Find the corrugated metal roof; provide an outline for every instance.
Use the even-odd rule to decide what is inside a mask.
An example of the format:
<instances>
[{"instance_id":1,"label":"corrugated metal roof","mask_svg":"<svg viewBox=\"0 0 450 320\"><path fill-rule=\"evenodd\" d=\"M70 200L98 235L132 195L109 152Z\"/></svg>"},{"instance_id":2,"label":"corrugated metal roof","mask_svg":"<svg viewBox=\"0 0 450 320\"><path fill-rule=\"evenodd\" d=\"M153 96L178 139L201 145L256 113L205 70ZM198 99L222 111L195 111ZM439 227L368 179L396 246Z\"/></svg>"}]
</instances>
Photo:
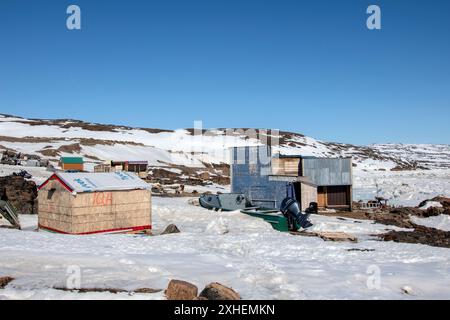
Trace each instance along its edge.
<instances>
[{"instance_id":1,"label":"corrugated metal roof","mask_svg":"<svg viewBox=\"0 0 450 320\"><path fill-rule=\"evenodd\" d=\"M151 189L151 186L145 182L136 175L132 173L126 172L100 173L63 173L59 172L54 174L74 192L79 193L87 192L110 191L130 190L141 189ZM41 187L47 183L45 182Z\"/></svg>"},{"instance_id":2,"label":"corrugated metal roof","mask_svg":"<svg viewBox=\"0 0 450 320\"><path fill-rule=\"evenodd\" d=\"M60 160L62 163L69 164L83 164L84 162L82 157L61 157Z\"/></svg>"},{"instance_id":3,"label":"corrugated metal roof","mask_svg":"<svg viewBox=\"0 0 450 320\"><path fill-rule=\"evenodd\" d=\"M128 161L128 164L137 165L148 165L148 161Z\"/></svg>"}]
</instances>

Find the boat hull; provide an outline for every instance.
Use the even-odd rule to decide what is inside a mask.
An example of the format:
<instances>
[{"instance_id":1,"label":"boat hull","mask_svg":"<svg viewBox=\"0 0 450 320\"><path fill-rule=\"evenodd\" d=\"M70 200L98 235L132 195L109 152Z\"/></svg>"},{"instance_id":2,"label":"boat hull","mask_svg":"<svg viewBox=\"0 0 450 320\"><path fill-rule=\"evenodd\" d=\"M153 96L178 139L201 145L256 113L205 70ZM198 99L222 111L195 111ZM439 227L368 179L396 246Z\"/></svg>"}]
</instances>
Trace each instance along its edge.
<instances>
[{"instance_id":1,"label":"boat hull","mask_svg":"<svg viewBox=\"0 0 450 320\"><path fill-rule=\"evenodd\" d=\"M287 232L292 231L289 227L289 223L287 218L277 210L269 209L253 209L249 210L241 210L242 213L255 217L260 218L267 222L271 224L274 229L281 232ZM299 229L297 227L295 231Z\"/></svg>"}]
</instances>

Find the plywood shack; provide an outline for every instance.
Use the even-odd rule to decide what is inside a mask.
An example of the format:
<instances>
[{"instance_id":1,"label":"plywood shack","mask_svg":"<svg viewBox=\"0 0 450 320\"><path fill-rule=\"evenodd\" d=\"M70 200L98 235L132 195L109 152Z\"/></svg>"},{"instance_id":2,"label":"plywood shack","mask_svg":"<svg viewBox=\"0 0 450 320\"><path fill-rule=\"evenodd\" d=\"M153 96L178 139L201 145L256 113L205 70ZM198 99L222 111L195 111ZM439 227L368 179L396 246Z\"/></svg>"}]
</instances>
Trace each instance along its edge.
<instances>
[{"instance_id":1,"label":"plywood shack","mask_svg":"<svg viewBox=\"0 0 450 320\"><path fill-rule=\"evenodd\" d=\"M39 228L55 232L67 234L87 234L121 232L133 232L151 229L151 187L134 174L123 172L113 173L56 173L39 187Z\"/></svg>"}]
</instances>

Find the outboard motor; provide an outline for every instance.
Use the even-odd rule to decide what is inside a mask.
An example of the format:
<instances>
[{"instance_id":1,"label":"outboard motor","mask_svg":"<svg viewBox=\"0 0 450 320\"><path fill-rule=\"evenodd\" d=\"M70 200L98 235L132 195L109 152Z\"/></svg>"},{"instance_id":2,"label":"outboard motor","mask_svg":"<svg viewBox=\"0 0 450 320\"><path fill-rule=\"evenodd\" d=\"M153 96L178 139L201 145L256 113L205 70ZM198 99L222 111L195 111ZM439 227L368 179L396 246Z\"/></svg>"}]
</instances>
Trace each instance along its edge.
<instances>
[{"instance_id":1,"label":"outboard motor","mask_svg":"<svg viewBox=\"0 0 450 320\"><path fill-rule=\"evenodd\" d=\"M293 227L296 225L292 222L292 229L296 230L301 227L305 229L312 226L311 222L307 220L309 219L310 213L303 214L301 211L297 201L292 198L287 197L283 200L280 207L280 211L287 217L290 222L293 220L297 225L297 227Z\"/></svg>"}]
</instances>

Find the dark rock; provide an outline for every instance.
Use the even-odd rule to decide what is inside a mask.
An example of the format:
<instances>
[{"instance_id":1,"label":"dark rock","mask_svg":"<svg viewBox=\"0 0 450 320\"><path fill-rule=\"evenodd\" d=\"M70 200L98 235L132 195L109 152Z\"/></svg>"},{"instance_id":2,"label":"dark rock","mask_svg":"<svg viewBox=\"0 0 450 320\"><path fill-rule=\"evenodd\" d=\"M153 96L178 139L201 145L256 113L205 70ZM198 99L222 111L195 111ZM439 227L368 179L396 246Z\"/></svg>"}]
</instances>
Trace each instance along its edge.
<instances>
[{"instance_id":1,"label":"dark rock","mask_svg":"<svg viewBox=\"0 0 450 320\"><path fill-rule=\"evenodd\" d=\"M394 216L390 215L390 216L381 217L377 217L373 220L377 223L387 225L391 225L396 226L402 228L413 228L414 224L411 222L409 218L405 218L400 216Z\"/></svg>"},{"instance_id":2,"label":"dark rock","mask_svg":"<svg viewBox=\"0 0 450 320\"><path fill-rule=\"evenodd\" d=\"M437 207L430 207L425 211L424 216L425 217L437 216L441 214L445 211L443 208Z\"/></svg>"},{"instance_id":3,"label":"dark rock","mask_svg":"<svg viewBox=\"0 0 450 320\"><path fill-rule=\"evenodd\" d=\"M403 228L413 228L414 224L410 220L410 214L418 215L420 210L420 215L422 214L422 210L417 209L413 208L406 208L397 208L393 209L389 212L376 213L372 213L368 214L368 217L378 223L386 225L392 225Z\"/></svg>"},{"instance_id":4,"label":"dark rock","mask_svg":"<svg viewBox=\"0 0 450 320\"><path fill-rule=\"evenodd\" d=\"M419 208L424 206L428 203L427 202L433 201L431 202L437 202L441 204L444 209L450 209L450 198L446 197L439 196L431 199L428 199L421 202L418 206Z\"/></svg>"},{"instance_id":5,"label":"dark rock","mask_svg":"<svg viewBox=\"0 0 450 320\"><path fill-rule=\"evenodd\" d=\"M232 289L223 285L219 283L215 282L210 284L206 286L200 294L200 297L203 297L209 300L240 300L241 298L239 294Z\"/></svg>"},{"instance_id":6,"label":"dark rock","mask_svg":"<svg viewBox=\"0 0 450 320\"><path fill-rule=\"evenodd\" d=\"M422 216L424 210L418 209L420 208L406 207L397 207L399 208L394 208L389 211L389 213L395 214L399 215L403 217L408 217L409 215L418 216Z\"/></svg>"},{"instance_id":7,"label":"dark rock","mask_svg":"<svg viewBox=\"0 0 450 320\"><path fill-rule=\"evenodd\" d=\"M141 293L148 294L160 292L163 290L161 289L145 288L139 288L133 291L136 293Z\"/></svg>"},{"instance_id":8,"label":"dark rock","mask_svg":"<svg viewBox=\"0 0 450 320\"><path fill-rule=\"evenodd\" d=\"M25 178L18 176L8 176L4 177L0 177L0 200L8 201L17 209L18 213L25 214L38 214L37 196L38 194L37 187L34 181L26 180Z\"/></svg>"},{"instance_id":9,"label":"dark rock","mask_svg":"<svg viewBox=\"0 0 450 320\"><path fill-rule=\"evenodd\" d=\"M53 287L53 289L63 291L82 293L86 293L97 292L95 293L106 292L115 294L122 293L143 293L148 294L160 292L162 291L162 289L144 288L139 288L131 292L127 290L118 288L98 288L94 287L90 288L77 288L57 287Z\"/></svg>"},{"instance_id":10,"label":"dark rock","mask_svg":"<svg viewBox=\"0 0 450 320\"><path fill-rule=\"evenodd\" d=\"M170 225L166 227L166 229L160 234L162 235L169 234L180 233L180 231L176 225L174 224L170 224Z\"/></svg>"},{"instance_id":11,"label":"dark rock","mask_svg":"<svg viewBox=\"0 0 450 320\"><path fill-rule=\"evenodd\" d=\"M6 277L0 277L0 289L4 289L8 284L14 280L14 278L8 276Z\"/></svg>"},{"instance_id":12,"label":"dark rock","mask_svg":"<svg viewBox=\"0 0 450 320\"><path fill-rule=\"evenodd\" d=\"M432 199L431 200L431 201L435 201L441 203L442 206L446 209L450 209L450 198L446 197L443 197L439 196Z\"/></svg>"},{"instance_id":13,"label":"dark rock","mask_svg":"<svg viewBox=\"0 0 450 320\"><path fill-rule=\"evenodd\" d=\"M185 281L177 280L171 280L168 285L168 287L165 291L165 294L168 300L192 300L196 298L198 294L198 290L197 286Z\"/></svg>"},{"instance_id":14,"label":"dark rock","mask_svg":"<svg viewBox=\"0 0 450 320\"><path fill-rule=\"evenodd\" d=\"M123 289L117 288L94 288L96 287L90 288L76 288L58 287L53 287L53 289L63 291L73 292L82 293L101 292L106 292L115 294L128 292L128 291Z\"/></svg>"}]
</instances>

